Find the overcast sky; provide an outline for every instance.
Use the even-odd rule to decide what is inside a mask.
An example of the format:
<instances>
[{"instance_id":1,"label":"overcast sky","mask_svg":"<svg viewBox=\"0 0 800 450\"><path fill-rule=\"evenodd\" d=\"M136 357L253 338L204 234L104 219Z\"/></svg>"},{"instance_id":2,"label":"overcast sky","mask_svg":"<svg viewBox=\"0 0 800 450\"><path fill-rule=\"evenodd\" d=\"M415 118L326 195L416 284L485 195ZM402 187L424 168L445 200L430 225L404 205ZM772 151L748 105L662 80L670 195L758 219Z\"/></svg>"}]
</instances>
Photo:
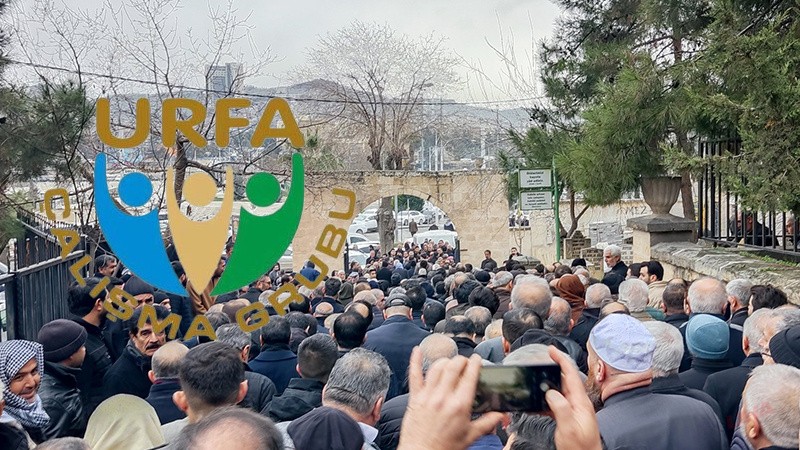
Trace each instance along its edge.
<instances>
[{"instance_id":1,"label":"overcast sky","mask_svg":"<svg viewBox=\"0 0 800 450\"><path fill-rule=\"evenodd\" d=\"M252 37L258 45L268 45L278 60L268 66L261 76L248 80L248 84L266 87L287 84L292 69L303 63L306 57L305 49L314 45L320 36L344 27L354 20L386 23L406 34L417 36L433 32L445 38L447 46L454 52L474 65L479 65L498 83L503 83L502 63L486 41L500 47L501 29L507 40L513 37L517 57L526 74L531 78L536 78L535 70L528 62L540 41L552 34L554 22L559 14L559 8L548 0L409 0L399 1L377 0L303 0L286 2L273 0L238 0L233 3L241 16L251 12ZM480 91L474 72L464 66L459 70L464 86L452 96L462 101L479 101L507 99L508 95L521 97L526 94L513 89L495 89L489 86L486 94ZM185 0L181 9L175 13L177 23L192 28L194 33L201 35L208 30L210 23L206 13L207 5L222 6L225 2L213 1ZM103 3L99 0L65 0L80 8L96 9ZM23 11L40 0L14 0ZM53 0L58 4L63 0Z\"/></svg>"}]
</instances>

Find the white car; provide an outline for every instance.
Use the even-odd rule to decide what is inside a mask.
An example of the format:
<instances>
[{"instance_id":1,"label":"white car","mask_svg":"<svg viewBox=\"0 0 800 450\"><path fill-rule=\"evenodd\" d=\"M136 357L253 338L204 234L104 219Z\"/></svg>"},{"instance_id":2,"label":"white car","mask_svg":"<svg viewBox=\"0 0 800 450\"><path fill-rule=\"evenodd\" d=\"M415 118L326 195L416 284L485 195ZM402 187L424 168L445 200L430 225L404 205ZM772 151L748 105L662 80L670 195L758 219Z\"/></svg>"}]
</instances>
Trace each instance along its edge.
<instances>
[{"instance_id":1,"label":"white car","mask_svg":"<svg viewBox=\"0 0 800 450\"><path fill-rule=\"evenodd\" d=\"M368 255L357 250L348 250L348 256L349 262L357 261L362 267L365 267Z\"/></svg>"},{"instance_id":2,"label":"white car","mask_svg":"<svg viewBox=\"0 0 800 450\"><path fill-rule=\"evenodd\" d=\"M292 246L289 246L283 255L279 260L280 268L283 271L287 271L291 272L293 269L293 251Z\"/></svg>"},{"instance_id":3,"label":"white car","mask_svg":"<svg viewBox=\"0 0 800 450\"><path fill-rule=\"evenodd\" d=\"M405 227L413 220L418 224L422 224L426 223L426 219L425 215L418 211L412 211L401 211L397 213L397 220L398 225Z\"/></svg>"},{"instance_id":4,"label":"white car","mask_svg":"<svg viewBox=\"0 0 800 450\"><path fill-rule=\"evenodd\" d=\"M432 231L428 231L416 233L413 238L415 243L421 244L427 240L437 243L441 240L450 244L451 247L455 247L456 239L457 241L458 236L457 232L450 231L446 230L436 230Z\"/></svg>"},{"instance_id":5,"label":"white car","mask_svg":"<svg viewBox=\"0 0 800 450\"><path fill-rule=\"evenodd\" d=\"M349 250L357 250L368 254L370 250L370 246L377 248L381 247L379 241L370 240L370 239L363 235L359 234L350 233L347 238L347 242Z\"/></svg>"},{"instance_id":6,"label":"white car","mask_svg":"<svg viewBox=\"0 0 800 450\"><path fill-rule=\"evenodd\" d=\"M360 220L357 217L350 226L348 231L352 234L362 234L368 232L377 231L378 225L376 219L364 219Z\"/></svg>"}]
</instances>

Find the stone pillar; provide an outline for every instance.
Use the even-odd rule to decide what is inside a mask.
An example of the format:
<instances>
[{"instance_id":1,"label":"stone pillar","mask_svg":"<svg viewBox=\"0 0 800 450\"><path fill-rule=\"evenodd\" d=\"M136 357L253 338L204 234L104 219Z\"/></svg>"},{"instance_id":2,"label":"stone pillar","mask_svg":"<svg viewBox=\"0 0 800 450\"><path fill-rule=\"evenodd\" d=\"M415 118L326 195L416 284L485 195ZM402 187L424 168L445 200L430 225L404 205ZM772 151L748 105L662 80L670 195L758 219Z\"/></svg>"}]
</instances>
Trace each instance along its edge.
<instances>
[{"instance_id":1,"label":"stone pillar","mask_svg":"<svg viewBox=\"0 0 800 450\"><path fill-rule=\"evenodd\" d=\"M639 262L651 260L651 247L659 243L682 242L694 242L694 233L697 228L697 222L671 215L649 215L628 219L627 226L633 229L633 262Z\"/></svg>"}]
</instances>

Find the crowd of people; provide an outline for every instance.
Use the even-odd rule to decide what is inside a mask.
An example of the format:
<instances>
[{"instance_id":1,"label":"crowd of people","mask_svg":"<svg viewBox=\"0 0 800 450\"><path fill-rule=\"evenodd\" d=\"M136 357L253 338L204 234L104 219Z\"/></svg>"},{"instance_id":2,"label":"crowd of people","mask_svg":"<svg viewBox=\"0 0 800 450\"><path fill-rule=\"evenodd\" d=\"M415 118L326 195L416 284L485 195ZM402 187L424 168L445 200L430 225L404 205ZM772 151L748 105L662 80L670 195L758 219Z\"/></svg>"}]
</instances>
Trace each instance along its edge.
<instances>
[{"instance_id":1,"label":"crowd of people","mask_svg":"<svg viewBox=\"0 0 800 450\"><path fill-rule=\"evenodd\" d=\"M617 246L605 248L603 277L593 277L585 261L525 267L516 248L499 265L488 250L476 266L455 261L453 248L442 241L404 245L385 254L372 253L366 267L351 265L350 272L321 273L309 262L299 272L310 281L321 279L314 291L300 286L301 300L290 303L287 311L276 311L268 299L282 283L296 283L294 275L275 268L244 289L214 298L206 292L193 298L162 293L130 273L111 280L137 300L130 320L112 320L104 307L110 287L102 288L100 277L118 275L121 267L113 256L98 257L95 277L68 287L69 317L44 324L35 339L0 342L0 384L2 388L1 449L335 449L706 449L797 449L800 430L800 311L779 288L738 279L725 282L712 278L665 280L663 267L656 261L626 265ZM561 389L546 392L547 412L472 414L478 379L482 366L556 364L561 368ZM236 321L238 311L260 301L271 315L269 322L246 332ZM214 329L214 337L188 337L186 326L197 315L203 315ZM151 320L165 320L171 310L186 319L174 333ZM142 316L143 305L151 305L157 314ZM175 263L176 274L186 283L180 263Z\"/></svg>"}]
</instances>

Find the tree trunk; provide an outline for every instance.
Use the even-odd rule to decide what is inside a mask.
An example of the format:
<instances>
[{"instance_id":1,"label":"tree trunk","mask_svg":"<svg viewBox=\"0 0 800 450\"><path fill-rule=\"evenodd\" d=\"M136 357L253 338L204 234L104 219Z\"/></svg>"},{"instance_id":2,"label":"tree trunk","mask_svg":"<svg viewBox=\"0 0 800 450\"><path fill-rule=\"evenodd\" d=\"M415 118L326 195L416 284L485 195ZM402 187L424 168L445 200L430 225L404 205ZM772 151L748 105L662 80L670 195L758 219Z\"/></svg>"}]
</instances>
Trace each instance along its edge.
<instances>
[{"instance_id":1,"label":"tree trunk","mask_svg":"<svg viewBox=\"0 0 800 450\"><path fill-rule=\"evenodd\" d=\"M186 139L181 136L180 135L176 141L176 159L174 164L175 174L175 185L174 187L176 200L179 206L182 199L183 188L186 175L186 171L188 164L188 159L186 153Z\"/></svg>"},{"instance_id":2,"label":"tree trunk","mask_svg":"<svg viewBox=\"0 0 800 450\"><path fill-rule=\"evenodd\" d=\"M389 252L389 250L394 244L394 233L396 222L392 214L391 201L391 197L385 197L381 199L380 206L378 210L378 231L380 240L381 252L385 254Z\"/></svg>"}]
</instances>

